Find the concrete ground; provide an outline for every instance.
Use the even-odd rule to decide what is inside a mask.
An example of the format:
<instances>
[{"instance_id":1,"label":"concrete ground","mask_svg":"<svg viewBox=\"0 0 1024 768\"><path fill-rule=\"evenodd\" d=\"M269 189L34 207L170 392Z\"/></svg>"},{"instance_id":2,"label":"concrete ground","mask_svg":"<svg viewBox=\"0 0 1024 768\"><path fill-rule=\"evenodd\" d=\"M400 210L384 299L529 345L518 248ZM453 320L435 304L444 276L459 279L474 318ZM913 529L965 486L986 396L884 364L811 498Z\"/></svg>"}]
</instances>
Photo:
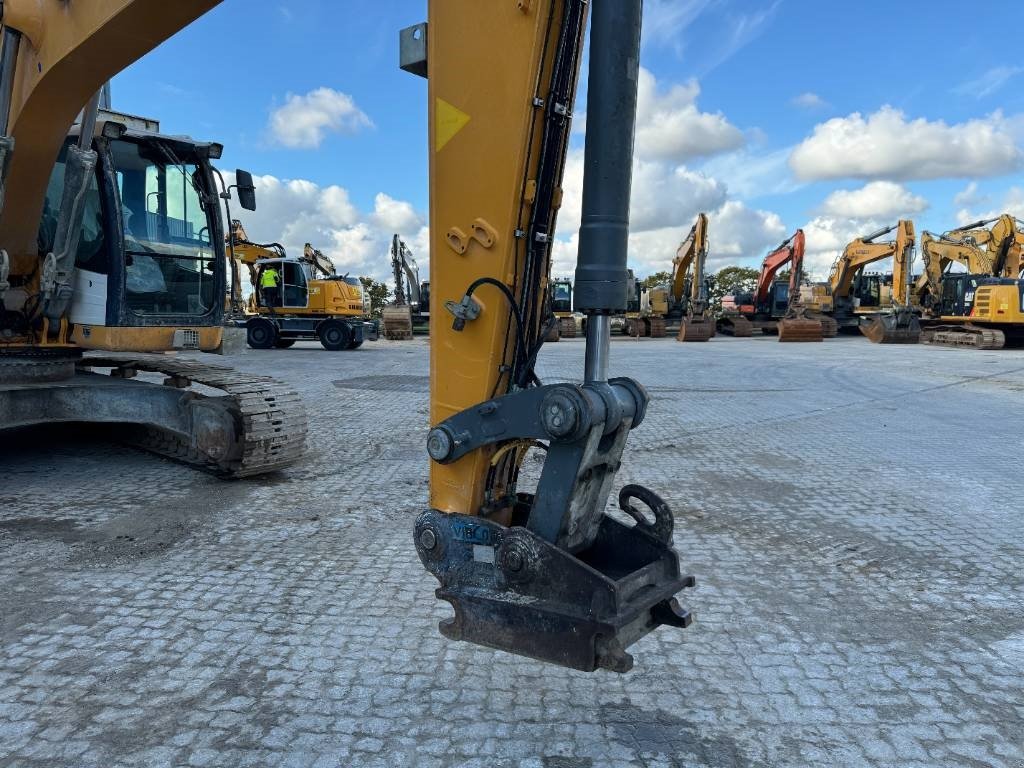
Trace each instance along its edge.
<instances>
[{"instance_id":1,"label":"concrete ground","mask_svg":"<svg viewBox=\"0 0 1024 768\"><path fill-rule=\"evenodd\" d=\"M576 673L442 639L434 626L446 613L414 552L409 531L426 498L427 343L373 343L354 353L328 353L314 345L242 355L236 365L284 377L302 391L313 413L309 457L302 465L272 477L228 483L106 441L101 434L64 429L5 436L0 453L0 766L494 766L546 768L633 766L1024 766L1024 475L1020 468L1024 415L1024 352L874 346L859 337L783 346L772 338L716 339L706 344L621 340L613 344L613 367L646 383L653 398L647 422L631 436L620 482L642 482L667 497L677 517L676 544L699 585L682 596L697 618L685 632L663 628L633 647L638 667L628 675ZM584 344L576 339L546 346L539 369L545 379L579 377Z\"/></svg>"}]
</instances>

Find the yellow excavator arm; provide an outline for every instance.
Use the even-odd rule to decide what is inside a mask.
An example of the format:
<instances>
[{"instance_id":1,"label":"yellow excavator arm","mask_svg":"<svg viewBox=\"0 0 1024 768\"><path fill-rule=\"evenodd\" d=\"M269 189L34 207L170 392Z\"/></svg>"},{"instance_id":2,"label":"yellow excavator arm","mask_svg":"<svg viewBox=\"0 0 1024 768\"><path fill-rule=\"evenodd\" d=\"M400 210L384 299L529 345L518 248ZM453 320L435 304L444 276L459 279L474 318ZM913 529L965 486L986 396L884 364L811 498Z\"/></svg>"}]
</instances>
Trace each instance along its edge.
<instances>
[{"instance_id":1,"label":"yellow excavator arm","mask_svg":"<svg viewBox=\"0 0 1024 768\"><path fill-rule=\"evenodd\" d=\"M939 235L926 231L922 234L921 247L924 264L924 272L917 280L914 291L918 304L925 306L942 295L942 276L950 264L957 263L963 265L970 274L981 275L992 275L994 267L993 255L978 245L974 237L966 236L957 239L945 234Z\"/></svg>"},{"instance_id":2,"label":"yellow excavator arm","mask_svg":"<svg viewBox=\"0 0 1024 768\"><path fill-rule=\"evenodd\" d=\"M671 294L674 301L678 303L687 299L694 301L700 299L708 247L708 219L706 214L700 213L686 238L677 250L673 263L671 286ZM687 280L690 276L689 293L687 297ZM691 276L692 268L695 273Z\"/></svg>"},{"instance_id":3,"label":"yellow excavator arm","mask_svg":"<svg viewBox=\"0 0 1024 768\"><path fill-rule=\"evenodd\" d=\"M850 296L855 277L865 266L892 256L894 260L894 285L905 285L915 240L913 221L901 220L896 224L850 242L832 267L829 279L829 284L833 300L841 300ZM878 238L888 234L894 230L897 232L895 240L878 242Z\"/></svg>"},{"instance_id":4,"label":"yellow excavator arm","mask_svg":"<svg viewBox=\"0 0 1024 768\"><path fill-rule=\"evenodd\" d=\"M625 647L662 624L684 627L691 621L673 597L693 580L680 574L678 558L671 545L671 512L653 492L633 485L619 490L619 506L638 524L627 527L603 512L629 431L642 423L648 397L633 380L607 377L611 317L626 310L628 219L637 90L641 0L601 1L592 10L582 226L574 288L574 308L588 316L583 384L541 384L533 367L548 323L550 260L589 4L586 0L521 0L517 2L435 2L429 3L429 23L402 31L402 68L429 78L430 134L430 281L435 310L431 313L430 508L416 520L414 538L422 563L439 580L438 596L452 604L455 616L441 623L442 634L585 670L628 670L633 662ZM528 451L539 448L546 456L535 493L518 487L519 469ZM636 504L650 508L654 523L637 510Z\"/></svg>"},{"instance_id":5,"label":"yellow excavator arm","mask_svg":"<svg viewBox=\"0 0 1024 768\"><path fill-rule=\"evenodd\" d=\"M946 237L984 247L992 262L990 269L993 275L998 277L1019 278L1022 267L1022 245L1024 245L1024 234L1019 229L1017 219L1010 214L1003 214L996 218L975 222L945 233Z\"/></svg>"}]
</instances>

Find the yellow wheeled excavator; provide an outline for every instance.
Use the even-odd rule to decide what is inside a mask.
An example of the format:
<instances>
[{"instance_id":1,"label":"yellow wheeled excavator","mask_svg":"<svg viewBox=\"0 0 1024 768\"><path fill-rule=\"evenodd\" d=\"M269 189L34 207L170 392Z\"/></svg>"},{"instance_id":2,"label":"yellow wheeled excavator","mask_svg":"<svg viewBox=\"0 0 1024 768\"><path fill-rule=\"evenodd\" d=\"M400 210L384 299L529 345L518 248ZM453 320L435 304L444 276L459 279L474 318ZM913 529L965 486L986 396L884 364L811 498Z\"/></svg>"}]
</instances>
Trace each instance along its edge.
<instances>
[{"instance_id":1,"label":"yellow wheeled excavator","mask_svg":"<svg viewBox=\"0 0 1024 768\"><path fill-rule=\"evenodd\" d=\"M158 133L157 125L99 109L101 88L118 72L219 3L215 0L91 0L4 0L0 58L0 167L3 171L0 222L0 429L70 421L124 426L127 440L231 478L287 467L303 455L307 417L296 393L267 377L243 374L225 367L152 354L177 349L215 351L222 347L226 265L221 204L231 192L218 186L213 162L221 157L221 145ZM249 174L238 172L236 187L244 208L255 209L255 196Z\"/></svg>"},{"instance_id":2,"label":"yellow wheeled excavator","mask_svg":"<svg viewBox=\"0 0 1024 768\"><path fill-rule=\"evenodd\" d=\"M706 263L708 247L708 218L706 214L700 213L686 238L678 249L673 264L670 293L672 300L682 308L683 315L676 340L683 342L705 342L715 335L715 321L710 312L706 271Z\"/></svg>"},{"instance_id":3,"label":"yellow wheeled excavator","mask_svg":"<svg viewBox=\"0 0 1024 768\"><path fill-rule=\"evenodd\" d=\"M923 233L921 246L925 270L915 285L917 299L923 311L921 342L929 344L974 347L982 349L1000 349L1008 343L1019 345L1024 339L1024 280L1004 276L1008 258L1014 258L1014 247L1007 242L1018 238L1015 232L1001 231L999 238L979 236L977 227L971 226L939 235L928 232ZM955 264L961 265L965 271L953 272L950 268ZM987 248L982 248L978 243L981 239L987 243Z\"/></svg>"},{"instance_id":4,"label":"yellow wheeled excavator","mask_svg":"<svg viewBox=\"0 0 1024 768\"><path fill-rule=\"evenodd\" d=\"M523 0L504 2L432 0L427 23L402 31L402 67L429 78L431 287L437 307L431 317L430 506L415 522L414 541L424 567L440 581L437 596L453 605L454 615L441 623L442 634L582 670L628 670L634 662L626 647L662 624L685 628L691 621L674 596L694 581L682 573L672 543L673 513L654 492L635 485L623 486L617 499L627 523L604 512L630 431L642 426L649 398L634 379L608 376L611 317L626 310L628 223L640 42L641 0ZM549 279L551 252L588 11L592 8L585 165L578 261L573 282L575 308L587 316L582 383L541 383L534 367L550 315ZM529 451L540 448L545 458L536 489L520 487L520 466Z\"/></svg>"},{"instance_id":5,"label":"yellow wheeled excavator","mask_svg":"<svg viewBox=\"0 0 1024 768\"><path fill-rule=\"evenodd\" d=\"M338 275L331 259L307 242L300 257L289 257L280 243L257 243L250 240L240 220L233 220L228 238L229 255L232 261L232 304L237 305L242 301L242 290L238 273L238 264L244 264L248 269L251 291L240 317L233 318L230 324L245 330L248 345L254 349L290 348L299 340L315 340L330 351L358 349L365 340L376 340L376 325L367 321L368 309L364 302L364 293L360 279L349 275ZM272 270L273 292L260 289L268 270Z\"/></svg>"}]
</instances>

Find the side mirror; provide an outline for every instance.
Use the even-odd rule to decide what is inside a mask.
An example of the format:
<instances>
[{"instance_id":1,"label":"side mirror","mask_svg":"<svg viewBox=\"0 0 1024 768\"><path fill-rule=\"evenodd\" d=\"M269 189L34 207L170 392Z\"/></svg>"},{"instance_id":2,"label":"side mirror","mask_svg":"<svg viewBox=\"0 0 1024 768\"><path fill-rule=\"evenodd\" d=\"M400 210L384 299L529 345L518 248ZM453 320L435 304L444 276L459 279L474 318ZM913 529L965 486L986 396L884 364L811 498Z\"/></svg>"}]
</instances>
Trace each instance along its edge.
<instances>
[{"instance_id":1,"label":"side mirror","mask_svg":"<svg viewBox=\"0 0 1024 768\"><path fill-rule=\"evenodd\" d=\"M256 202L255 189L252 174L239 168L236 172L236 187L238 194L240 204L243 209L250 211L256 211Z\"/></svg>"}]
</instances>

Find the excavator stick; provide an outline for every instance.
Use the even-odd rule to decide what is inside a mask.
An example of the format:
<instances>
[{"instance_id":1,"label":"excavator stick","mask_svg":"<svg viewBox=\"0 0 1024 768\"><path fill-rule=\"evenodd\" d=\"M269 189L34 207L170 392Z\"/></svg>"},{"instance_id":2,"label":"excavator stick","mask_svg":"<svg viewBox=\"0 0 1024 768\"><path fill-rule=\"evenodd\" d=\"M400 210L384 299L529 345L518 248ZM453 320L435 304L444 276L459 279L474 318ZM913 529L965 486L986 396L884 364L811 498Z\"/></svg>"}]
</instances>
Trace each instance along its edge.
<instances>
[{"instance_id":1,"label":"excavator stick","mask_svg":"<svg viewBox=\"0 0 1024 768\"><path fill-rule=\"evenodd\" d=\"M919 318L912 312L896 312L876 315L870 322L859 326L861 333L873 343L888 344L915 344L921 342L922 330Z\"/></svg>"},{"instance_id":2,"label":"excavator stick","mask_svg":"<svg viewBox=\"0 0 1024 768\"><path fill-rule=\"evenodd\" d=\"M680 342L705 342L712 338L715 334L716 329L714 320L710 318L698 318L683 318L676 339Z\"/></svg>"},{"instance_id":3,"label":"excavator stick","mask_svg":"<svg viewBox=\"0 0 1024 768\"><path fill-rule=\"evenodd\" d=\"M532 366L548 317L543 287L549 271L548 232L553 232L579 66L589 0L534 0L528 3L430 2L430 22L420 30L428 45L430 91L437 120L432 124L431 197L431 285L451 322L431 313L431 425L426 445L431 459L430 508L419 515L412 535L422 564L438 580L437 597L451 604L455 614L438 627L447 638L468 641L584 671L606 669L625 673L634 663L626 648L661 624L684 628L692 620L673 597L695 582L680 571L679 557L672 545L673 513L654 492L629 484L618 492L619 507L632 525L604 513L629 432L643 423L649 397L632 378L608 378L611 318L626 311L628 224L642 0L593 3L582 214L573 306L587 316L583 383L540 383ZM534 493L517 489L518 466L526 452L543 445L545 461ZM452 137L453 103L458 98L463 128ZM508 196L511 189L523 189L530 180L529 199ZM495 130L506 140L496 152ZM496 39L506 53L494 58Z\"/></svg>"},{"instance_id":4,"label":"excavator stick","mask_svg":"<svg viewBox=\"0 0 1024 768\"><path fill-rule=\"evenodd\" d=\"M740 315L724 315L716 320L716 331L725 335L736 337L752 337L754 329L753 324L746 318Z\"/></svg>"},{"instance_id":5,"label":"excavator stick","mask_svg":"<svg viewBox=\"0 0 1024 768\"><path fill-rule=\"evenodd\" d=\"M781 319L778 324L778 342L822 342L824 337L822 323L817 320L805 317L794 317Z\"/></svg>"}]
</instances>

